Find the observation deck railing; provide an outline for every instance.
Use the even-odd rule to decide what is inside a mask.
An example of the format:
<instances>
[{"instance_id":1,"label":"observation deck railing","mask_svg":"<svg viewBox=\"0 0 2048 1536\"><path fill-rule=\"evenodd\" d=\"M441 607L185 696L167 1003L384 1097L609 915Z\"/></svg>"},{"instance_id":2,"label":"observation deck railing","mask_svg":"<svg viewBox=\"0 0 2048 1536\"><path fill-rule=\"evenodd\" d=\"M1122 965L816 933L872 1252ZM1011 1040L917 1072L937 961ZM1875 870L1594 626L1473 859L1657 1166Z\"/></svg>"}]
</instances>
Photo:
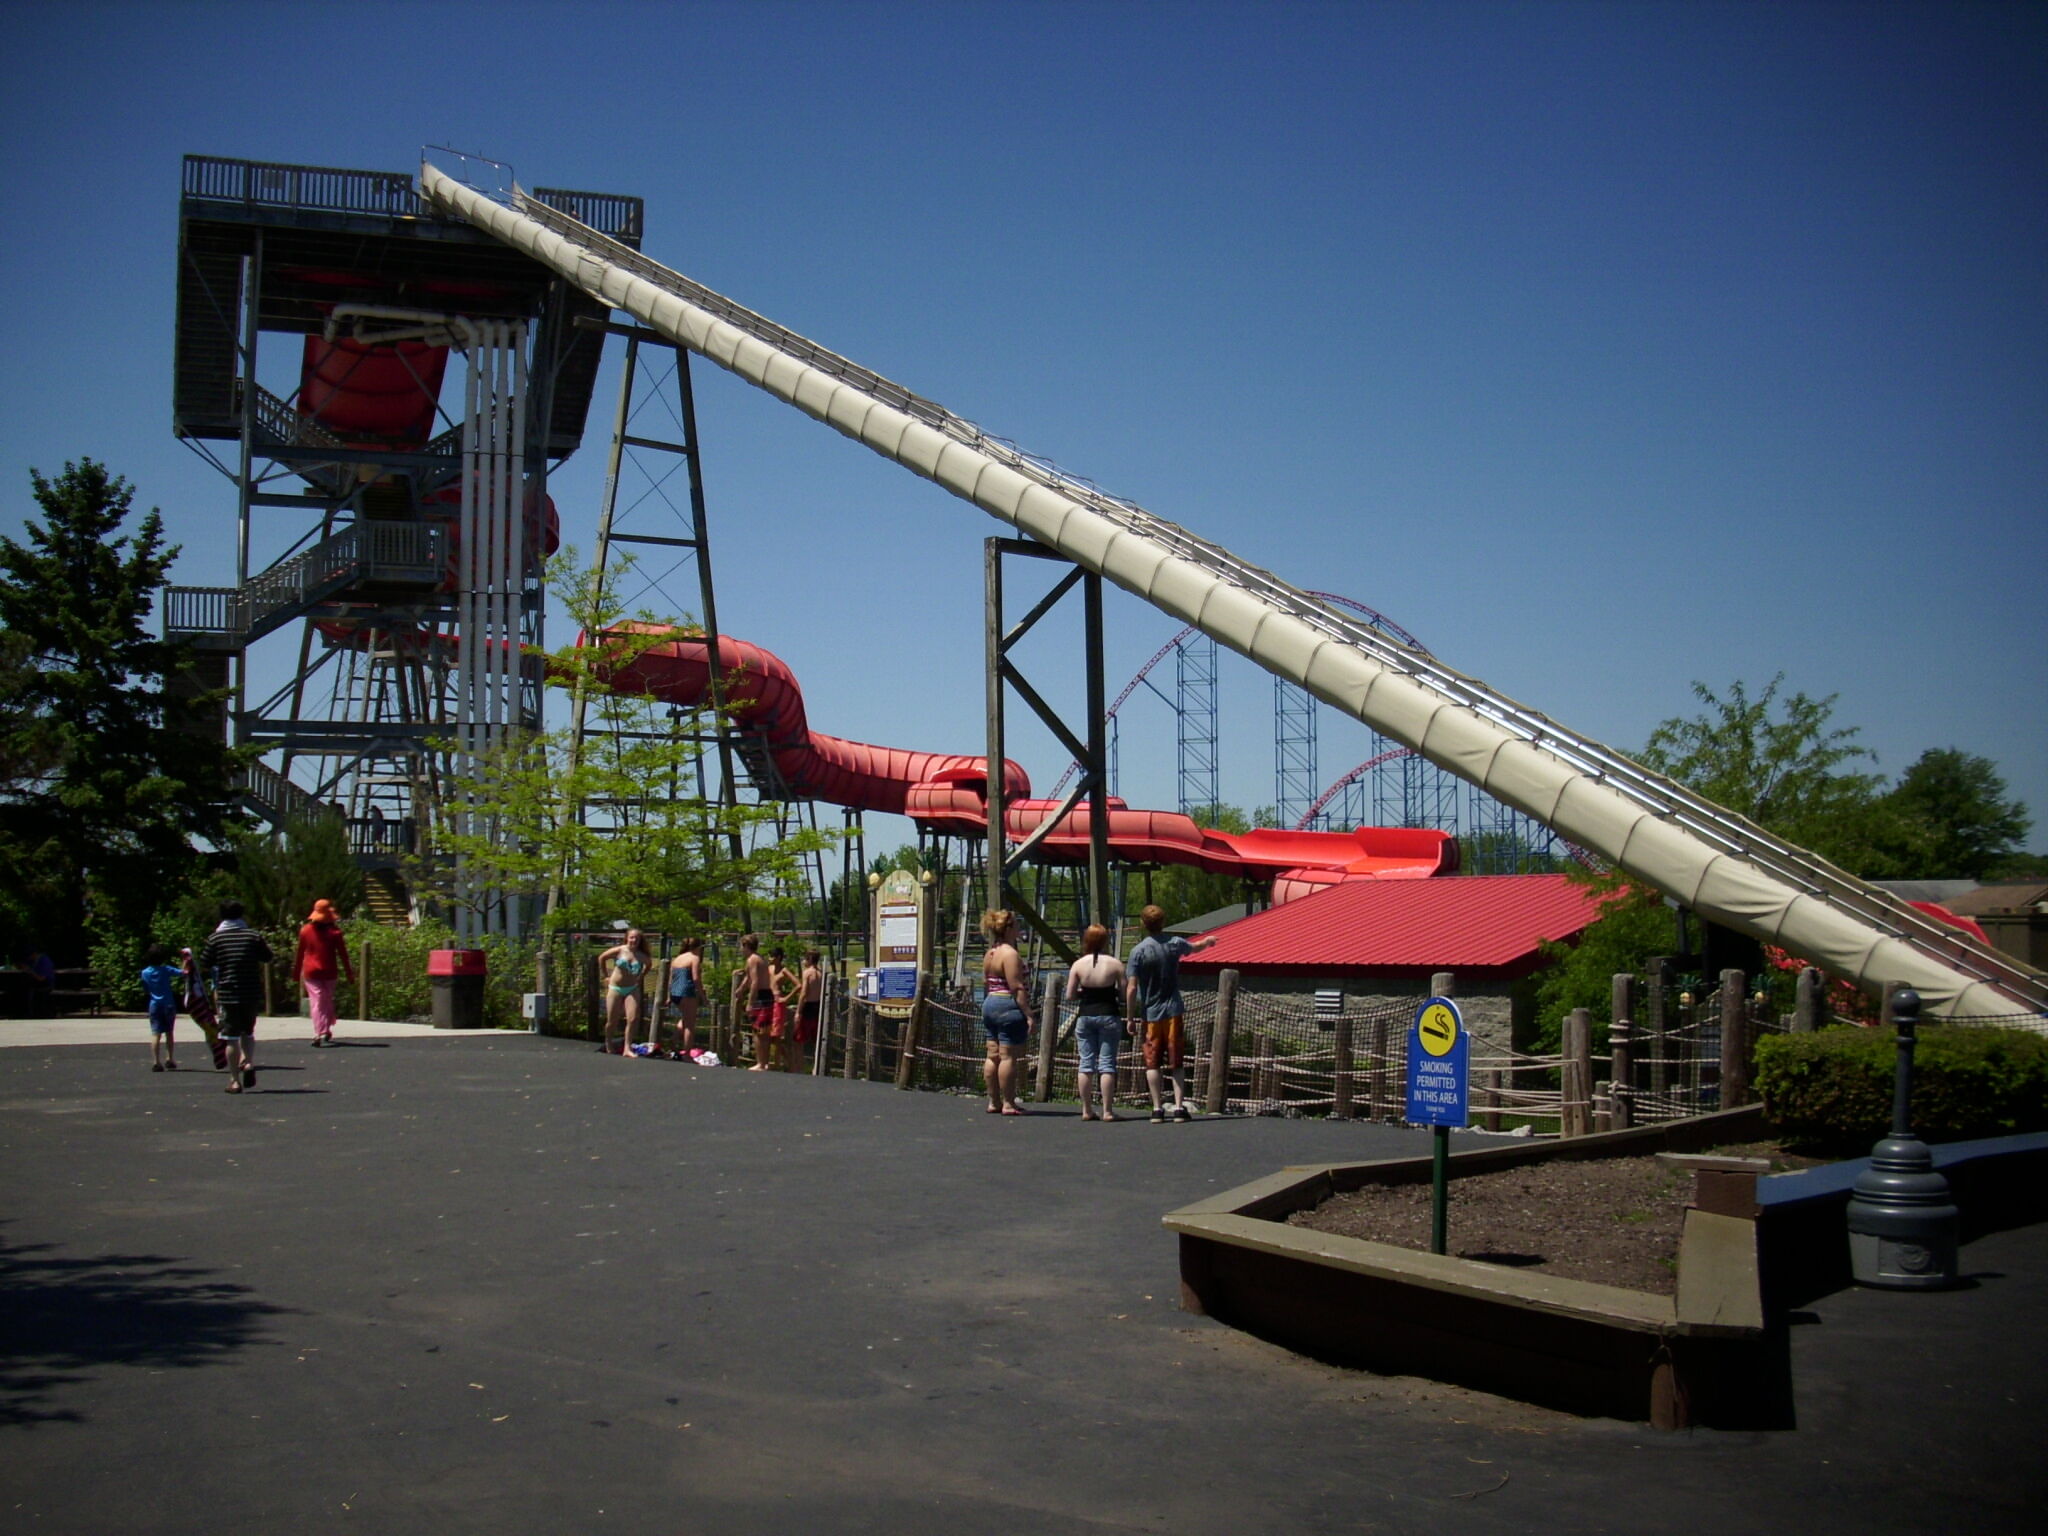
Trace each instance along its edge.
<instances>
[{"instance_id":1,"label":"observation deck railing","mask_svg":"<svg viewBox=\"0 0 2048 1536\"><path fill-rule=\"evenodd\" d=\"M249 210L259 207L326 211L417 218L434 218L434 211L419 196L411 175L189 155L184 160L183 195L190 200L238 204Z\"/></svg>"},{"instance_id":2,"label":"observation deck railing","mask_svg":"<svg viewBox=\"0 0 2048 1536\"><path fill-rule=\"evenodd\" d=\"M182 192L187 200L238 205L248 211L263 208L319 211L418 219L437 219L437 212L419 193L411 174L381 172L189 155L184 157ZM644 201L634 196L536 187L530 197L613 239L637 244L644 230Z\"/></svg>"}]
</instances>

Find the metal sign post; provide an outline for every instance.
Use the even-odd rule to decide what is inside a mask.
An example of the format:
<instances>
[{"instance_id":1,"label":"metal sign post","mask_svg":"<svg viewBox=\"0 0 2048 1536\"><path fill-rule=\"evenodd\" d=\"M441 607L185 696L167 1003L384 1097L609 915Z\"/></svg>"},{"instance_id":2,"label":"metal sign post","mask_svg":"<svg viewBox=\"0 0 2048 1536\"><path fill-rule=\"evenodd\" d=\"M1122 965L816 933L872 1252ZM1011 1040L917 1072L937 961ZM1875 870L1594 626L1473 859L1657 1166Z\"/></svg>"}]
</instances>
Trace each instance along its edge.
<instances>
[{"instance_id":1,"label":"metal sign post","mask_svg":"<svg viewBox=\"0 0 2048 1536\"><path fill-rule=\"evenodd\" d=\"M1449 1129L1468 1124L1469 1080L1469 1039L1456 1004L1448 997L1436 996L1426 999L1416 1013L1408 1039L1405 1118L1408 1123L1432 1126L1432 1254L1446 1253Z\"/></svg>"}]
</instances>

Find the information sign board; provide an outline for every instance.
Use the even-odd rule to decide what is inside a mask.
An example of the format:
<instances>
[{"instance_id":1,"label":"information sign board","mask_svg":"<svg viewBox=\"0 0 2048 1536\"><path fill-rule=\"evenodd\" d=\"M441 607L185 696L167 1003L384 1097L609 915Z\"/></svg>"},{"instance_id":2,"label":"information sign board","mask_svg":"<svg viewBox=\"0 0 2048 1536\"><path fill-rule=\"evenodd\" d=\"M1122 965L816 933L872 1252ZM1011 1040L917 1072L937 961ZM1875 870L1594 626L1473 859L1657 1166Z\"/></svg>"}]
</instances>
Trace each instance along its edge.
<instances>
[{"instance_id":1,"label":"information sign board","mask_svg":"<svg viewBox=\"0 0 2048 1536\"><path fill-rule=\"evenodd\" d=\"M1454 1001L1443 997L1430 997L1419 1007L1408 1038L1405 1119L1412 1124L1461 1128L1468 1123L1469 1083L1469 1037Z\"/></svg>"},{"instance_id":2,"label":"information sign board","mask_svg":"<svg viewBox=\"0 0 2048 1536\"><path fill-rule=\"evenodd\" d=\"M930 889L915 874L900 870L881 877L874 891L870 961L877 973L875 1007L882 1016L897 1019L908 1017L917 993L917 978L928 965Z\"/></svg>"}]
</instances>

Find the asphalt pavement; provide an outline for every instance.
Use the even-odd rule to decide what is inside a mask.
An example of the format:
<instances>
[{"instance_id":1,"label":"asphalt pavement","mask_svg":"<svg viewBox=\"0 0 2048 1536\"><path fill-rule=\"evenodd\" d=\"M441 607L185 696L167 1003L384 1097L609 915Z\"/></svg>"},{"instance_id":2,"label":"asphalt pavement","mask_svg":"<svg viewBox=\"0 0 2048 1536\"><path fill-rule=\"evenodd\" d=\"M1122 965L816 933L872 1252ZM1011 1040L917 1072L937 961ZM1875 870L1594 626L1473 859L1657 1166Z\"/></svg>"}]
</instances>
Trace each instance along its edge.
<instances>
[{"instance_id":1,"label":"asphalt pavement","mask_svg":"<svg viewBox=\"0 0 2048 1536\"><path fill-rule=\"evenodd\" d=\"M583 1044L523 1035L350 1034L333 1050L308 1050L296 1027L261 1044L258 1092L230 1097L210 1069L152 1074L139 1021L131 1044L72 1043L1 1025L0 1140L0 1532L664 1532L1559 1532L1989 1532L2035 1528L2048 1486L2039 1449L2048 1420L2048 1227L1996 1234L1965 1249L1966 1289L1936 1295L1841 1291L1794 1319L1795 1430L1732 1434L1577 1419L1450 1387L1320 1366L1181 1311L1167 1210L1289 1164L1425 1150L1426 1132L1276 1118L1083 1124L1071 1107L1005 1119L958 1095L604 1057Z\"/></svg>"}]
</instances>

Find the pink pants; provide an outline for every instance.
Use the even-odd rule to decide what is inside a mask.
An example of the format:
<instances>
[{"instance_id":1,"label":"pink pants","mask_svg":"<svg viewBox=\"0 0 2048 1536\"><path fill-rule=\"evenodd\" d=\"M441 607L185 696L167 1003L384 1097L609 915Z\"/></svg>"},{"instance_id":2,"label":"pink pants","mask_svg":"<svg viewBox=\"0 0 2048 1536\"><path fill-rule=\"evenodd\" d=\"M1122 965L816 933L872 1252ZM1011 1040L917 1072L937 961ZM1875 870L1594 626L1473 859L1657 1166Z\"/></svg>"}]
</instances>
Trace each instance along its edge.
<instances>
[{"instance_id":1,"label":"pink pants","mask_svg":"<svg viewBox=\"0 0 2048 1536\"><path fill-rule=\"evenodd\" d=\"M319 979L307 977L302 980L308 995L314 1035L317 1039L330 1036L336 1023L335 995L337 982L335 978Z\"/></svg>"}]
</instances>

